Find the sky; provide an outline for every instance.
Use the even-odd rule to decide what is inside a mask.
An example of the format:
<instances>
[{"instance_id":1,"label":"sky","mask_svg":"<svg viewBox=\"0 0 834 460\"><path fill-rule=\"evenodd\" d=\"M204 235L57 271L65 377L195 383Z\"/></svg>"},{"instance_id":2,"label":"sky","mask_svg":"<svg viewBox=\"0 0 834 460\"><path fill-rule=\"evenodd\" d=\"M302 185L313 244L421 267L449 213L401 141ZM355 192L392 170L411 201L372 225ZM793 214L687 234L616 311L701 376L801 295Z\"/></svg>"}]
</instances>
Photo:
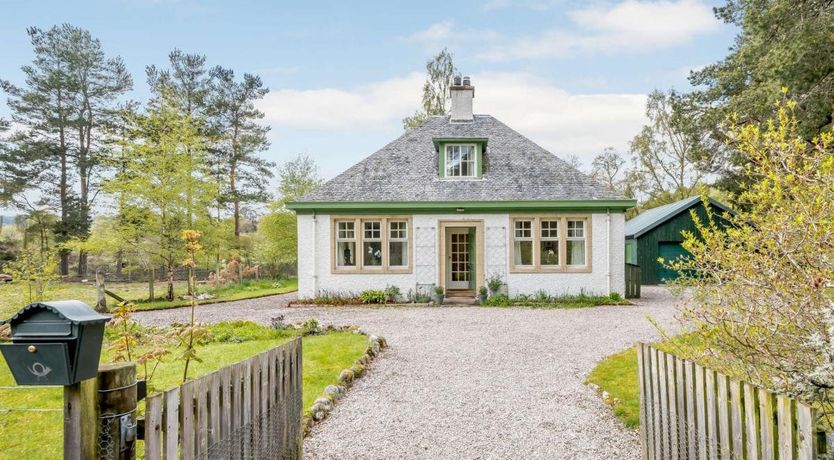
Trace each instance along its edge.
<instances>
[{"instance_id":1,"label":"sky","mask_svg":"<svg viewBox=\"0 0 834 460\"><path fill-rule=\"evenodd\" d=\"M167 54L174 48L206 55L208 64L260 75L271 92L258 104L271 128L271 146L263 156L280 164L303 152L315 158L324 177L329 179L401 135L402 119L418 109L427 60L447 46L460 73L471 76L475 89L474 112L492 115L559 156L576 155L585 166L608 145L624 152L645 121L644 106L647 93L655 89L688 90L688 72L725 57L737 30L715 19L708 0L627 0L589 1L531 0L362 2L274 1L114 0L81 2L0 0L0 78L23 84L20 67L34 58L25 30L31 26L46 28L65 22L91 30L109 56L121 56L135 79L130 98L142 101L149 97L144 68L149 65L166 66ZM5 101L0 102L0 116L9 116Z\"/></svg>"}]
</instances>

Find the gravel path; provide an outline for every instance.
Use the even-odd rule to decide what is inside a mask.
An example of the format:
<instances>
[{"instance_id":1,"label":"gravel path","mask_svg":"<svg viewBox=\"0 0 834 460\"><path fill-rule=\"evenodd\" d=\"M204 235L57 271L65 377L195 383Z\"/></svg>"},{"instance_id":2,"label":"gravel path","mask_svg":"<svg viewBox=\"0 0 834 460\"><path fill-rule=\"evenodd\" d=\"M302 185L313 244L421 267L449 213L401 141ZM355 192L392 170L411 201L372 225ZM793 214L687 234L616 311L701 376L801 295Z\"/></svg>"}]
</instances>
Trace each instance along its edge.
<instances>
[{"instance_id":1,"label":"gravel path","mask_svg":"<svg viewBox=\"0 0 834 460\"><path fill-rule=\"evenodd\" d=\"M263 322L280 314L293 323L313 316L323 323L360 325L367 331L387 337L390 347L373 363L368 374L357 382L324 423L317 425L305 442L305 458L314 459L636 459L640 457L635 433L623 428L596 394L582 382L597 361L640 340L653 340L659 335L645 317L649 315L665 326L672 326L675 300L664 288L644 287L643 296L635 305L568 310L501 309L472 307L450 308L284 308L291 295L199 307L200 321L242 318ZM159 324L185 319L186 310L136 313L141 322Z\"/></svg>"}]
</instances>

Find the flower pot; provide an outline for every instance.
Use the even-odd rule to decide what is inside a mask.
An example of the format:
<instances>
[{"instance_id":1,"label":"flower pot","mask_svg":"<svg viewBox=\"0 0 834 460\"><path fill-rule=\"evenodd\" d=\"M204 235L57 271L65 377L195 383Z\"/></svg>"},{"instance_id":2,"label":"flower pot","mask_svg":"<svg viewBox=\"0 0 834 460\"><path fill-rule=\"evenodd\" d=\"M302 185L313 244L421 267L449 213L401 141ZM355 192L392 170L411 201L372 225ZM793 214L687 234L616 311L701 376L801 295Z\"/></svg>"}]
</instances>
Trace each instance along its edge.
<instances>
[{"instance_id":1,"label":"flower pot","mask_svg":"<svg viewBox=\"0 0 834 460\"><path fill-rule=\"evenodd\" d=\"M480 294L479 297L479 301L482 305L486 303L488 296L487 294Z\"/></svg>"},{"instance_id":2,"label":"flower pot","mask_svg":"<svg viewBox=\"0 0 834 460\"><path fill-rule=\"evenodd\" d=\"M444 294L434 294L434 297L435 303L439 305L443 304L444 298Z\"/></svg>"}]
</instances>

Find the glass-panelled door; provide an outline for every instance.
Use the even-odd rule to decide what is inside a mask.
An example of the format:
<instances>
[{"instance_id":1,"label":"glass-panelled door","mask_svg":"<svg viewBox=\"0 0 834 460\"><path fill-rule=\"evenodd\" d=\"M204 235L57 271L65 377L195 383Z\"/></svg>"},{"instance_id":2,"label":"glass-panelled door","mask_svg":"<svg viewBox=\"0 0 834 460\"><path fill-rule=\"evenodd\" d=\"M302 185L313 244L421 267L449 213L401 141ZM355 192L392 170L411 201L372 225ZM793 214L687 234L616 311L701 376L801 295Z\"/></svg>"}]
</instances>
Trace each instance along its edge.
<instances>
[{"instance_id":1,"label":"glass-panelled door","mask_svg":"<svg viewBox=\"0 0 834 460\"><path fill-rule=\"evenodd\" d=\"M467 228L449 228L447 236L447 251L449 263L447 273L447 289L470 289L471 265L474 262L470 258L470 230Z\"/></svg>"}]
</instances>

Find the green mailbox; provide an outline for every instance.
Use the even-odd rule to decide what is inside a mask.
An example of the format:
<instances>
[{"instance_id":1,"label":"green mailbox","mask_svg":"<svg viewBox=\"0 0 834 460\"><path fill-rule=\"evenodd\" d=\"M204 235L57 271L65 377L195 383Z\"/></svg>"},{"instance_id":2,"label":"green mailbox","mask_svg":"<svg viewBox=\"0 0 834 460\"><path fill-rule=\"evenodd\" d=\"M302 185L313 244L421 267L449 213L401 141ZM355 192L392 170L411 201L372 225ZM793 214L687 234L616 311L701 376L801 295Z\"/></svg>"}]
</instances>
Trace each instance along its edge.
<instances>
[{"instance_id":1,"label":"green mailbox","mask_svg":"<svg viewBox=\"0 0 834 460\"><path fill-rule=\"evenodd\" d=\"M64 301L36 302L25 307L7 321L11 328L12 344L0 344L0 349L18 385L70 385L96 376L98 367L105 323L111 318L98 313L80 301Z\"/></svg>"}]
</instances>

